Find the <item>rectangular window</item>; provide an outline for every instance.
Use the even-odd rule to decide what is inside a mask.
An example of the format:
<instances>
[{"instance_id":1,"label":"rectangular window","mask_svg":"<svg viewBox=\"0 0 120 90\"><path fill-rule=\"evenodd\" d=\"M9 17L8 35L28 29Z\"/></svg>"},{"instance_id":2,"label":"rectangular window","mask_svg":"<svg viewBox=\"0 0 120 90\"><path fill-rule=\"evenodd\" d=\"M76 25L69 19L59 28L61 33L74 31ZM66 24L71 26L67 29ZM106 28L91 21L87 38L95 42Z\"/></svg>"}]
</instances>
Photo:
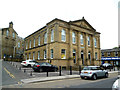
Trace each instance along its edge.
<instances>
[{"instance_id":1,"label":"rectangular window","mask_svg":"<svg viewBox=\"0 0 120 90\"><path fill-rule=\"evenodd\" d=\"M29 48L31 48L31 41L30 39Z\"/></svg>"},{"instance_id":2,"label":"rectangular window","mask_svg":"<svg viewBox=\"0 0 120 90\"><path fill-rule=\"evenodd\" d=\"M66 53L65 49L62 49L61 52L61 59L66 59Z\"/></svg>"},{"instance_id":3,"label":"rectangular window","mask_svg":"<svg viewBox=\"0 0 120 90\"><path fill-rule=\"evenodd\" d=\"M33 60L35 60L35 52L33 52Z\"/></svg>"},{"instance_id":4,"label":"rectangular window","mask_svg":"<svg viewBox=\"0 0 120 90\"><path fill-rule=\"evenodd\" d=\"M108 57L110 57L110 52L107 53Z\"/></svg>"},{"instance_id":5,"label":"rectangular window","mask_svg":"<svg viewBox=\"0 0 120 90\"><path fill-rule=\"evenodd\" d=\"M75 33L74 31L72 34L72 41L74 45L76 42Z\"/></svg>"},{"instance_id":6,"label":"rectangular window","mask_svg":"<svg viewBox=\"0 0 120 90\"><path fill-rule=\"evenodd\" d=\"M81 33L80 37L81 45L83 45L83 35Z\"/></svg>"},{"instance_id":7,"label":"rectangular window","mask_svg":"<svg viewBox=\"0 0 120 90\"><path fill-rule=\"evenodd\" d=\"M15 33L13 31L13 38L15 38Z\"/></svg>"},{"instance_id":8,"label":"rectangular window","mask_svg":"<svg viewBox=\"0 0 120 90\"><path fill-rule=\"evenodd\" d=\"M9 34L9 30L6 31L6 36L10 35Z\"/></svg>"},{"instance_id":9,"label":"rectangular window","mask_svg":"<svg viewBox=\"0 0 120 90\"><path fill-rule=\"evenodd\" d=\"M87 39L88 41L88 46L90 46L90 39L89 35Z\"/></svg>"},{"instance_id":10,"label":"rectangular window","mask_svg":"<svg viewBox=\"0 0 120 90\"><path fill-rule=\"evenodd\" d=\"M44 50L44 59L46 59L46 50Z\"/></svg>"},{"instance_id":11,"label":"rectangular window","mask_svg":"<svg viewBox=\"0 0 120 90\"><path fill-rule=\"evenodd\" d=\"M40 60L40 51L38 51L38 60Z\"/></svg>"},{"instance_id":12,"label":"rectangular window","mask_svg":"<svg viewBox=\"0 0 120 90\"><path fill-rule=\"evenodd\" d=\"M95 37L94 40L94 46L97 47L97 42Z\"/></svg>"},{"instance_id":13,"label":"rectangular window","mask_svg":"<svg viewBox=\"0 0 120 90\"><path fill-rule=\"evenodd\" d=\"M61 33L61 41L65 42L66 40L66 33L64 29L63 29Z\"/></svg>"},{"instance_id":14,"label":"rectangular window","mask_svg":"<svg viewBox=\"0 0 120 90\"><path fill-rule=\"evenodd\" d=\"M38 46L40 46L40 35L38 38Z\"/></svg>"},{"instance_id":15,"label":"rectangular window","mask_svg":"<svg viewBox=\"0 0 120 90\"><path fill-rule=\"evenodd\" d=\"M115 57L118 57L118 52L115 52Z\"/></svg>"},{"instance_id":16,"label":"rectangular window","mask_svg":"<svg viewBox=\"0 0 120 90\"><path fill-rule=\"evenodd\" d=\"M18 42L18 48L20 48L20 42Z\"/></svg>"},{"instance_id":17,"label":"rectangular window","mask_svg":"<svg viewBox=\"0 0 120 90\"><path fill-rule=\"evenodd\" d=\"M95 52L95 59L97 60L98 59L97 56L97 52Z\"/></svg>"},{"instance_id":18,"label":"rectangular window","mask_svg":"<svg viewBox=\"0 0 120 90\"><path fill-rule=\"evenodd\" d=\"M35 46L35 38L34 40L34 48Z\"/></svg>"},{"instance_id":19,"label":"rectangular window","mask_svg":"<svg viewBox=\"0 0 120 90\"><path fill-rule=\"evenodd\" d=\"M55 41L54 40L54 30L51 30L51 42Z\"/></svg>"},{"instance_id":20,"label":"rectangular window","mask_svg":"<svg viewBox=\"0 0 120 90\"><path fill-rule=\"evenodd\" d=\"M51 59L53 59L53 49L51 49Z\"/></svg>"},{"instance_id":21,"label":"rectangular window","mask_svg":"<svg viewBox=\"0 0 120 90\"><path fill-rule=\"evenodd\" d=\"M102 51L102 57L104 57L104 53Z\"/></svg>"}]
</instances>

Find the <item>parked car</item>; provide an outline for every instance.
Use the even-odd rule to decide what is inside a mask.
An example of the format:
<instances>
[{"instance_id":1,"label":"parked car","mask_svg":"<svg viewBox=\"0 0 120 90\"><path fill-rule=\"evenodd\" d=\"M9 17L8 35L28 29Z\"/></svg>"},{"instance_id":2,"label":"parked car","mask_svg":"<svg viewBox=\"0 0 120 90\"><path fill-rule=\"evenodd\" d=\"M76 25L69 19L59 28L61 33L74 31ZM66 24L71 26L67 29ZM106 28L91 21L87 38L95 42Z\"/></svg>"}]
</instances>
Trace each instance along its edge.
<instances>
[{"instance_id":1,"label":"parked car","mask_svg":"<svg viewBox=\"0 0 120 90\"><path fill-rule=\"evenodd\" d=\"M99 77L104 77L108 78L108 72L109 71L105 70L99 66L85 66L81 72L81 74L80 75L82 79L93 78L91 79L95 80Z\"/></svg>"},{"instance_id":2,"label":"parked car","mask_svg":"<svg viewBox=\"0 0 120 90\"><path fill-rule=\"evenodd\" d=\"M42 72L45 71L57 71L58 69L58 67L46 62L41 62L39 63L35 63L33 66L33 70L36 71Z\"/></svg>"},{"instance_id":3,"label":"parked car","mask_svg":"<svg viewBox=\"0 0 120 90\"><path fill-rule=\"evenodd\" d=\"M114 83L112 87L112 90L120 90L120 85L119 81L120 83L120 78L118 79L114 82Z\"/></svg>"},{"instance_id":4,"label":"parked car","mask_svg":"<svg viewBox=\"0 0 120 90\"><path fill-rule=\"evenodd\" d=\"M29 60L31 59L23 61L22 61L21 65L30 67L34 67L32 66L36 63L38 63L34 60Z\"/></svg>"},{"instance_id":5,"label":"parked car","mask_svg":"<svg viewBox=\"0 0 120 90\"><path fill-rule=\"evenodd\" d=\"M100 66L107 69L111 69L109 68L113 69L113 68L112 64L106 63L105 63Z\"/></svg>"}]
</instances>

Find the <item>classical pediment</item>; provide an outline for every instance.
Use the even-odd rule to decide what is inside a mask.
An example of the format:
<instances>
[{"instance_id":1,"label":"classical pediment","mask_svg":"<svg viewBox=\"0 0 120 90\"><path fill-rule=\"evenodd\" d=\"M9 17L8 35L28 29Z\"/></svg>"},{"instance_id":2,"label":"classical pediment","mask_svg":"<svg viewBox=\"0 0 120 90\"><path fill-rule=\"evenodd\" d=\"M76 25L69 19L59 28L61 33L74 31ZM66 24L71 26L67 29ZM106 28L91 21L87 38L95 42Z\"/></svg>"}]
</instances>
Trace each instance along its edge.
<instances>
[{"instance_id":1,"label":"classical pediment","mask_svg":"<svg viewBox=\"0 0 120 90\"><path fill-rule=\"evenodd\" d=\"M84 18L80 20L71 21L71 24L73 24L81 27L84 28L92 30L95 30Z\"/></svg>"}]
</instances>

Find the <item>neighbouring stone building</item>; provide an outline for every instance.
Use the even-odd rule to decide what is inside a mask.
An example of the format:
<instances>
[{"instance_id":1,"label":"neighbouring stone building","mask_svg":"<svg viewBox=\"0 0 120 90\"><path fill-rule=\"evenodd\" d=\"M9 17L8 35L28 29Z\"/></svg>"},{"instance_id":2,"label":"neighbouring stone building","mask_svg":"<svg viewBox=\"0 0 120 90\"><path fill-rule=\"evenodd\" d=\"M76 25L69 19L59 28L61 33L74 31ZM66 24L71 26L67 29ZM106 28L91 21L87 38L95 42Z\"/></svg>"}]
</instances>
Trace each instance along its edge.
<instances>
[{"instance_id":1,"label":"neighbouring stone building","mask_svg":"<svg viewBox=\"0 0 120 90\"><path fill-rule=\"evenodd\" d=\"M13 26L13 22L10 22L9 25L9 27L5 28L1 28L0 31L0 59L5 59L6 60L16 58L16 51L18 47L16 46L18 42L18 39L20 42L19 37L17 33L14 29Z\"/></svg>"},{"instance_id":2,"label":"neighbouring stone building","mask_svg":"<svg viewBox=\"0 0 120 90\"><path fill-rule=\"evenodd\" d=\"M120 47L116 48L118 47L111 49L102 49L101 52L101 60L102 64L105 63L109 63L113 65L119 65L120 67Z\"/></svg>"},{"instance_id":3,"label":"neighbouring stone building","mask_svg":"<svg viewBox=\"0 0 120 90\"><path fill-rule=\"evenodd\" d=\"M36 60L40 62L50 62L51 64L64 67L64 66L68 66L87 65L99 65L101 64L101 60L100 41L100 33L95 30L83 17L81 20L71 21L68 22L63 20L57 19L57 18L53 20L48 23L43 27L25 38L25 49L24 53L25 55L25 59L31 59Z\"/></svg>"}]
</instances>

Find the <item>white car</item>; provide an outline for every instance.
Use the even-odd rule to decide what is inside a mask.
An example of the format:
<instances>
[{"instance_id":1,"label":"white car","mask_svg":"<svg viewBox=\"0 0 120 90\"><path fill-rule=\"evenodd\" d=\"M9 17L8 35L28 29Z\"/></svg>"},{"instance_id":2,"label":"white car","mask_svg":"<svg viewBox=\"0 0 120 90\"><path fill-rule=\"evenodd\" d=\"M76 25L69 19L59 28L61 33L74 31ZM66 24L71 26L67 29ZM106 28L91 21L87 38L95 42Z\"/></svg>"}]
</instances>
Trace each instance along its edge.
<instances>
[{"instance_id":1,"label":"white car","mask_svg":"<svg viewBox=\"0 0 120 90\"><path fill-rule=\"evenodd\" d=\"M80 77L81 75L82 80L83 79L91 78L95 80L99 77L104 77L108 78L108 71L103 69L99 66L85 66L81 72Z\"/></svg>"},{"instance_id":2,"label":"white car","mask_svg":"<svg viewBox=\"0 0 120 90\"><path fill-rule=\"evenodd\" d=\"M120 78L118 79L114 82L114 83L112 87L112 90L120 90Z\"/></svg>"},{"instance_id":3,"label":"white car","mask_svg":"<svg viewBox=\"0 0 120 90\"><path fill-rule=\"evenodd\" d=\"M21 65L30 67L34 67L32 66L36 63L38 63L34 60L29 60L31 59L23 61L22 61Z\"/></svg>"}]
</instances>

